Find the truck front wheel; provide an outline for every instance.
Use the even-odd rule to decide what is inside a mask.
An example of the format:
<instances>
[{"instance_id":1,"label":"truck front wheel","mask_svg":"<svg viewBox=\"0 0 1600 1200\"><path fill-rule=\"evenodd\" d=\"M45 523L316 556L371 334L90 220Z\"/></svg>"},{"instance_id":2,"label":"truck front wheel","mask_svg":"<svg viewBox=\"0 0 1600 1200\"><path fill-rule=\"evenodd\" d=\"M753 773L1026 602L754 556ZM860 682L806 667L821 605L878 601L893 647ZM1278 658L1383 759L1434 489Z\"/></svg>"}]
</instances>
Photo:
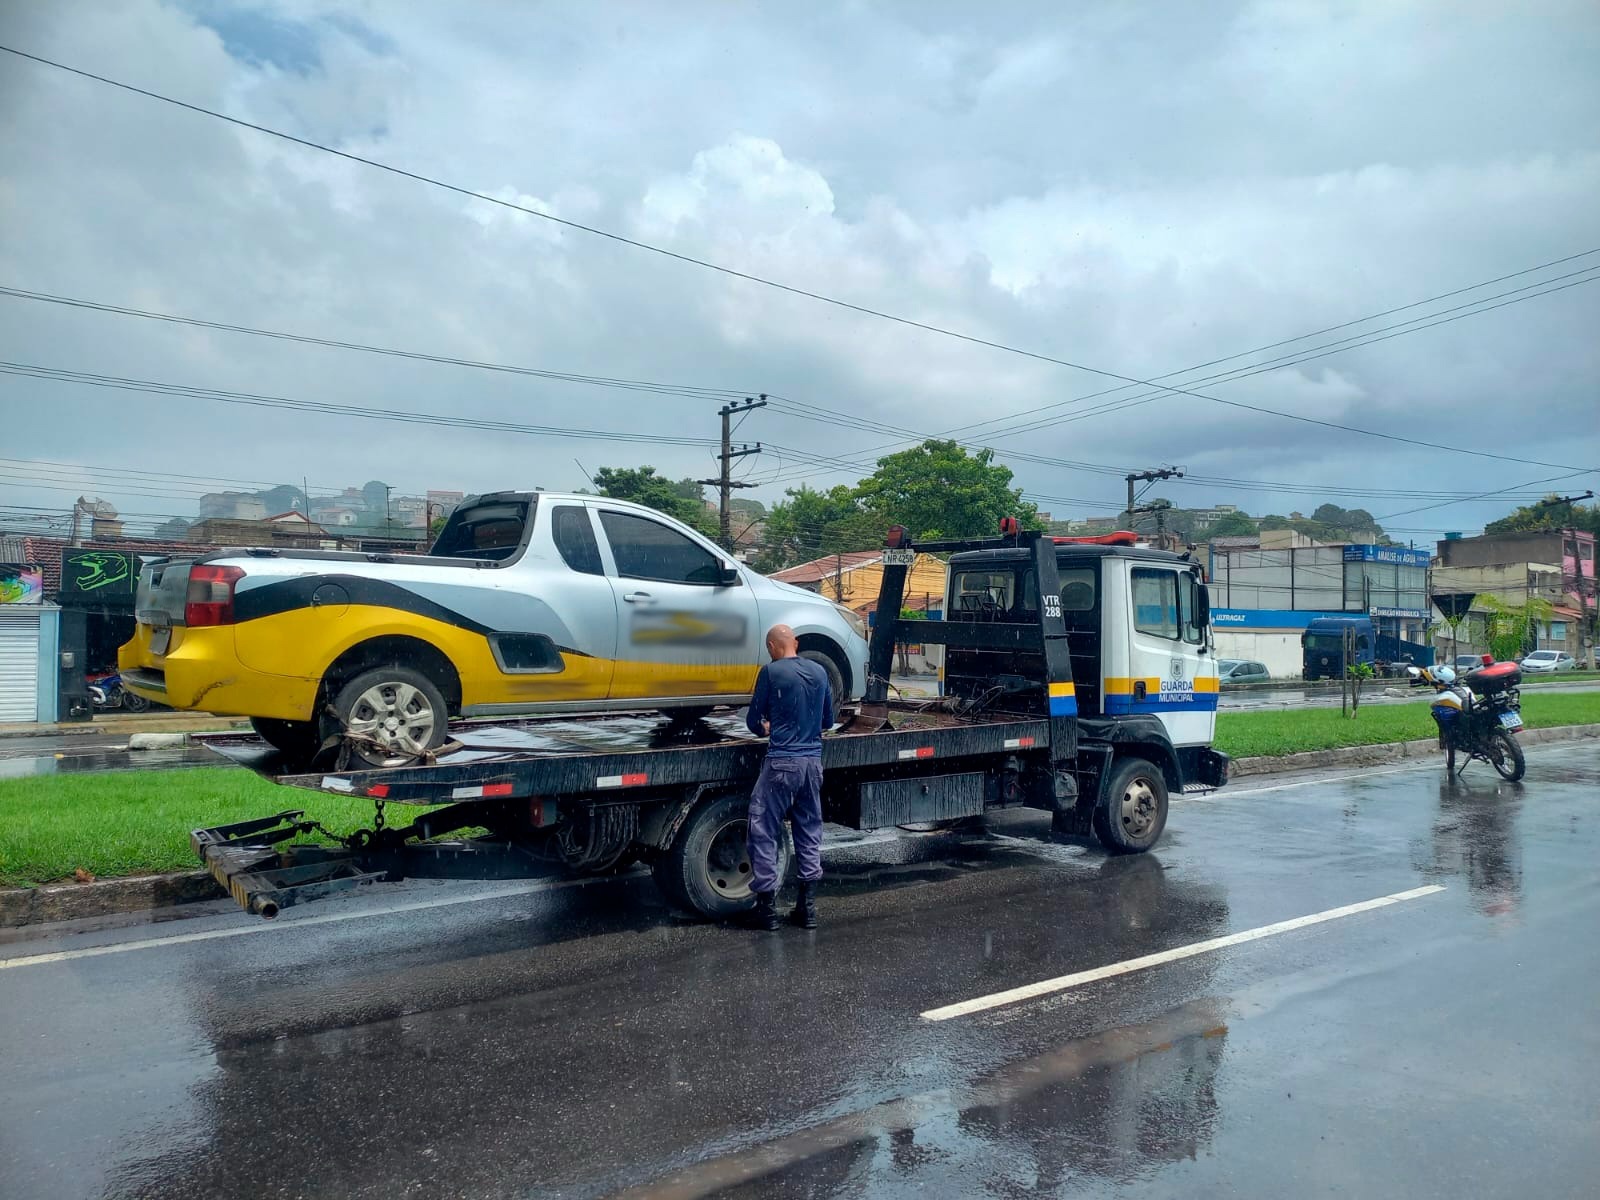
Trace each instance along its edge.
<instances>
[{"instance_id":1,"label":"truck front wheel","mask_svg":"<svg viewBox=\"0 0 1600 1200\"><path fill-rule=\"evenodd\" d=\"M738 793L705 799L691 812L669 847L654 863L654 879L667 900L675 906L709 918L729 917L754 905L751 864L747 846L747 797ZM779 844L778 878L781 883L787 876L793 856L787 829Z\"/></svg>"},{"instance_id":2,"label":"truck front wheel","mask_svg":"<svg viewBox=\"0 0 1600 1200\"><path fill-rule=\"evenodd\" d=\"M1144 759L1130 757L1116 761L1106 785L1103 798L1094 815L1095 831L1102 844L1113 854L1141 853L1152 847L1160 837L1167 819L1169 798L1165 778L1157 766Z\"/></svg>"}]
</instances>

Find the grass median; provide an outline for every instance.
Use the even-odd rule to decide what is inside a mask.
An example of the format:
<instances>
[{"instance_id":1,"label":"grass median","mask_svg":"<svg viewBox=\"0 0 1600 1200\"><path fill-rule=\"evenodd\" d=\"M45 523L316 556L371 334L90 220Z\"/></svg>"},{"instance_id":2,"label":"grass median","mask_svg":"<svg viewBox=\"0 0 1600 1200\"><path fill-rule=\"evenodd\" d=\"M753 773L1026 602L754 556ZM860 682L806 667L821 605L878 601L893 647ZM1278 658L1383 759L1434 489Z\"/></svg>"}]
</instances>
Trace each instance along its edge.
<instances>
[{"instance_id":1,"label":"grass median","mask_svg":"<svg viewBox=\"0 0 1600 1200\"><path fill-rule=\"evenodd\" d=\"M1399 742L1436 736L1436 729L1429 712L1426 696L1413 703L1364 704L1353 720L1334 707L1265 712L1222 712L1218 714L1216 747L1234 757L1279 756L1308 751ZM1600 723L1600 693L1522 693L1522 714L1528 728Z\"/></svg>"},{"instance_id":2,"label":"grass median","mask_svg":"<svg viewBox=\"0 0 1600 1200\"><path fill-rule=\"evenodd\" d=\"M372 802L274 786L244 769L200 768L187 770L56 775L0 781L0 887L18 887L71 879L81 870L102 878L197 868L187 840L190 829L225 824L297 808L341 835L371 823ZM1280 756L1303 751L1404 741L1432 736L1435 730L1425 701L1365 706L1354 721L1326 708L1268 712L1219 713L1216 745L1234 757ZM1600 693L1525 695L1523 713L1530 728L1600 722ZM400 824L416 814L410 807L393 806L390 812Z\"/></svg>"}]
</instances>

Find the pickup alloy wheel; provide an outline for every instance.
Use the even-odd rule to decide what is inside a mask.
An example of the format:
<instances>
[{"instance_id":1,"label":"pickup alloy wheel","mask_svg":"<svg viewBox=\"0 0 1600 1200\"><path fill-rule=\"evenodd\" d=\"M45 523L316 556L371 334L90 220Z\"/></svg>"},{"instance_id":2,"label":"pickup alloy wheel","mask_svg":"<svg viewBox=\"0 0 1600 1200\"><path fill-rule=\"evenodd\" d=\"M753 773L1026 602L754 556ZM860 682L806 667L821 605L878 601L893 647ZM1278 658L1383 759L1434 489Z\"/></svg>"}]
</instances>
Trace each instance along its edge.
<instances>
[{"instance_id":1,"label":"pickup alloy wheel","mask_svg":"<svg viewBox=\"0 0 1600 1200\"><path fill-rule=\"evenodd\" d=\"M343 732L355 737L350 746L354 755L374 766L404 766L443 741L449 714L440 690L428 677L413 669L388 665L364 672L344 685L333 702L333 710Z\"/></svg>"}]
</instances>

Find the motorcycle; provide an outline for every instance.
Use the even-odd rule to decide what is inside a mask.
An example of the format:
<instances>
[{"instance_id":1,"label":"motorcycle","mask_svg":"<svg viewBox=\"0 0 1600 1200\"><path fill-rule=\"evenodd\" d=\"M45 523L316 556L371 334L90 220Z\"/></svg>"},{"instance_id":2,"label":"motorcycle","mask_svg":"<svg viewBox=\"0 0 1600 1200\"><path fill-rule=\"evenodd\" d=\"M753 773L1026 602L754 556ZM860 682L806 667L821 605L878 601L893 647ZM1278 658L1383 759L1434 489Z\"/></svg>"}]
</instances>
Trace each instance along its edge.
<instances>
[{"instance_id":1,"label":"motorcycle","mask_svg":"<svg viewBox=\"0 0 1600 1200\"><path fill-rule=\"evenodd\" d=\"M95 710L110 710L119 709L132 713L142 713L151 709L151 702L123 688L119 673L113 672L106 675L90 678L87 682L89 695Z\"/></svg>"},{"instance_id":2,"label":"motorcycle","mask_svg":"<svg viewBox=\"0 0 1600 1200\"><path fill-rule=\"evenodd\" d=\"M1429 710L1436 724L1449 776L1461 773L1474 758L1489 763L1504 778L1515 783L1525 775L1525 755L1515 735L1524 727L1520 712L1520 670L1515 663L1496 663L1469 672L1459 682L1454 669L1447 666L1423 669L1423 678L1437 690ZM1456 765L1457 751L1465 756L1458 772Z\"/></svg>"}]
</instances>

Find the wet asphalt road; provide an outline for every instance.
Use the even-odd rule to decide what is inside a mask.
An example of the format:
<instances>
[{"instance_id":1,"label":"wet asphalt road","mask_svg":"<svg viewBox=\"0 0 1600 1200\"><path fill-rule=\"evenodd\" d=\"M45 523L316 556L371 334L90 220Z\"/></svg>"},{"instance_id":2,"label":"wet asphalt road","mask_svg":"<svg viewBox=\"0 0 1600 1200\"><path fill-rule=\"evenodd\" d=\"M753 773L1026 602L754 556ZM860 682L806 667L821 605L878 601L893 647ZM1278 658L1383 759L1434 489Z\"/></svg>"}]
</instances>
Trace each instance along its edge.
<instances>
[{"instance_id":1,"label":"wet asphalt road","mask_svg":"<svg viewBox=\"0 0 1600 1200\"><path fill-rule=\"evenodd\" d=\"M874 835L829 849L821 931L756 935L670 916L644 876L571 885L399 885L258 922L218 905L190 920L0 940L0 1196L360 1196L797 1196L1590 1196L1600 1161L1600 941L1600 744L1531 749L1525 784L1502 784L1477 765L1452 789L1434 763L1330 779L1266 777L1210 798L1178 802L1159 850L1130 860L1052 842L1041 814L1004 813L987 837ZM1444 890L943 1022L918 1015L936 1007L1430 885Z\"/></svg>"}]
</instances>

